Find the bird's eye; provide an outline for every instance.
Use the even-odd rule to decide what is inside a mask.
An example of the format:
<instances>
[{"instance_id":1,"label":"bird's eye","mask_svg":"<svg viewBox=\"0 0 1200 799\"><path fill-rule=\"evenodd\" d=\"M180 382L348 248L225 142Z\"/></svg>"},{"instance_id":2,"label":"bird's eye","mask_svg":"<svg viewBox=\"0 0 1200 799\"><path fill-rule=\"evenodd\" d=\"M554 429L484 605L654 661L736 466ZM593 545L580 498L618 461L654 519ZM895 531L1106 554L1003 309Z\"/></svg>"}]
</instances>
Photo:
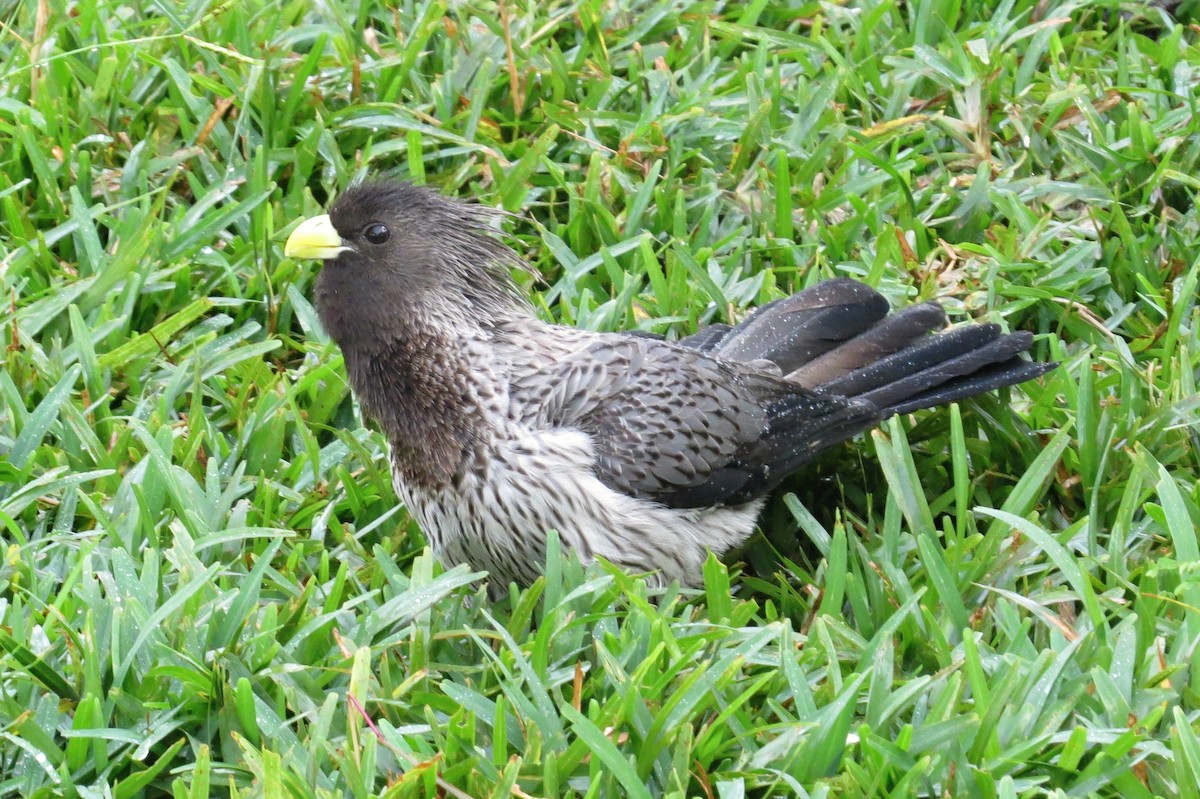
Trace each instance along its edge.
<instances>
[{"instance_id":1,"label":"bird's eye","mask_svg":"<svg viewBox=\"0 0 1200 799\"><path fill-rule=\"evenodd\" d=\"M381 245L390 239L390 231L388 227L381 223L374 223L367 226L363 232L364 237L370 244Z\"/></svg>"}]
</instances>

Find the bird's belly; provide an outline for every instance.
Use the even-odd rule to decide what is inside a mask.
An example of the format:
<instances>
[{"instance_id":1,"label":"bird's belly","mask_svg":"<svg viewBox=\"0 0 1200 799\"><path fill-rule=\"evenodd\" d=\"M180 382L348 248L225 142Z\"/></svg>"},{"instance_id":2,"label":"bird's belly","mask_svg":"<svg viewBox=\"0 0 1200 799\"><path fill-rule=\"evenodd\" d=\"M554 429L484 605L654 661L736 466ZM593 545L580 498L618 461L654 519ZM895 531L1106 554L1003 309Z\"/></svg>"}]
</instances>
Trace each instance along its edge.
<instances>
[{"instance_id":1,"label":"bird's belly","mask_svg":"<svg viewBox=\"0 0 1200 799\"><path fill-rule=\"evenodd\" d=\"M636 573L657 571L661 581L699 582L703 561L710 549L720 553L745 539L752 530L761 500L737 506L700 509L675 509L614 491L599 481L592 470L592 449L587 435L571 430L527 434L497 443L486 460L451 486L436 490L407 484L394 468L396 492L421 527L438 558L450 565L461 563L489 571L494 579L527 585L543 572L546 534L554 529L565 548L575 551L585 562L599 556Z\"/></svg>"}]
</instances>

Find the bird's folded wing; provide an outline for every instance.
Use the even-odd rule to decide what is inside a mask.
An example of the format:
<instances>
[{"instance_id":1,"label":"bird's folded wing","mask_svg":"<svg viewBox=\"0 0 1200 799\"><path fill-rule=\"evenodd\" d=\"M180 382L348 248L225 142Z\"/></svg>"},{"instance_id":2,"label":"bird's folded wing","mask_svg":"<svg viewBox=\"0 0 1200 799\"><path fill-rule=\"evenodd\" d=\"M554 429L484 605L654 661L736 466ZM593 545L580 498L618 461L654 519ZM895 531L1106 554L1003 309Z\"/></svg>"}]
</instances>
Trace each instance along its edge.
<instances>
[{"instance_id":1,"label":"bird's folded wing","mask_svg":"<svg viewBox=\"0 0 1200 799\"><path fill-rule=\"evenodd\" d=\"M579 429L589 434L595 447L597 476L612 489L675 507L687 508L748 501L772 488L782 478L824 448L854 435L878 421L878 410L874 405L811 391L769 375L718 361L701 352L645 337L614 336L596 341L573 356L525 378L538 383L513 387L526 396L539 395L538 423L551 427Z\"/></svg>"}]
</instances>

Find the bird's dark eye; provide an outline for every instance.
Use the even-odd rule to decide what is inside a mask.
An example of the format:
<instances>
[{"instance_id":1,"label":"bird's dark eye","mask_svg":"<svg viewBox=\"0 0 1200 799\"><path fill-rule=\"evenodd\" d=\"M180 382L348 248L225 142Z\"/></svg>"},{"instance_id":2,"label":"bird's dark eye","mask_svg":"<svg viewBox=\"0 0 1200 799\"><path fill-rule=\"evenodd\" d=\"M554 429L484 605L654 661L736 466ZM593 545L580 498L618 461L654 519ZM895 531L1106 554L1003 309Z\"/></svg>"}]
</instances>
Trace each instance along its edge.
<instances>
[{"instance_id":1,"label":"bird's dark eye","mask_svg":"<svg viewBox=\"0 0 1200 799\"><path fill-rule=\"evenodd\" d=\"M372 223L365 228L363 232L364 237L370 244L381 245L390 239L390 231L388 227L381 223Z\"/></svg>"}]
</instances>

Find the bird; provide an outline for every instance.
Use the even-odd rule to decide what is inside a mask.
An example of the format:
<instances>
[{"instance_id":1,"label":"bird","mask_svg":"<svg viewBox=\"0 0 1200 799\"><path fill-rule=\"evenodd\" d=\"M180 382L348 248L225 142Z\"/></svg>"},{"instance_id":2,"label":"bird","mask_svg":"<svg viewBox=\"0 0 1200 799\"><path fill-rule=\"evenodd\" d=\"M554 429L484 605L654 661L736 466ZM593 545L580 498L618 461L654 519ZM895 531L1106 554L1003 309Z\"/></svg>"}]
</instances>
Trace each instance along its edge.
<instances>
[{"instance_id":1,"label":"bird","mask_svg":"<svg viewBox=\"0 0 1200 799\"><path fill-rule=\"evenodd\" d=\"M828 279L757 308L736 324L715 323L677 341L644 332L600 332L559 325L539 318L514 279L514 269L529 268L501 239L495 221L503 212L398 179L373 178L349 186L324 213L300 222L285 241L284 257L324 261L315 283L315 304L321 324L343 354L348 381L364 413L376 422L388 441L394 489L442 563L487 570L490 580L527 586L542 575L549 533L586 562L601 558L658 584L699 585L709 552L720 555L750 537L767 494L820 452L879 425L886 418L938 406L1039 377L1056 366L1023 358L1034 340L1030 332L1005 332L995 323L948 324L946 312L934 301L892 312L887 299L866 284L844 277Z\"/></svg>"}]
</instances>

